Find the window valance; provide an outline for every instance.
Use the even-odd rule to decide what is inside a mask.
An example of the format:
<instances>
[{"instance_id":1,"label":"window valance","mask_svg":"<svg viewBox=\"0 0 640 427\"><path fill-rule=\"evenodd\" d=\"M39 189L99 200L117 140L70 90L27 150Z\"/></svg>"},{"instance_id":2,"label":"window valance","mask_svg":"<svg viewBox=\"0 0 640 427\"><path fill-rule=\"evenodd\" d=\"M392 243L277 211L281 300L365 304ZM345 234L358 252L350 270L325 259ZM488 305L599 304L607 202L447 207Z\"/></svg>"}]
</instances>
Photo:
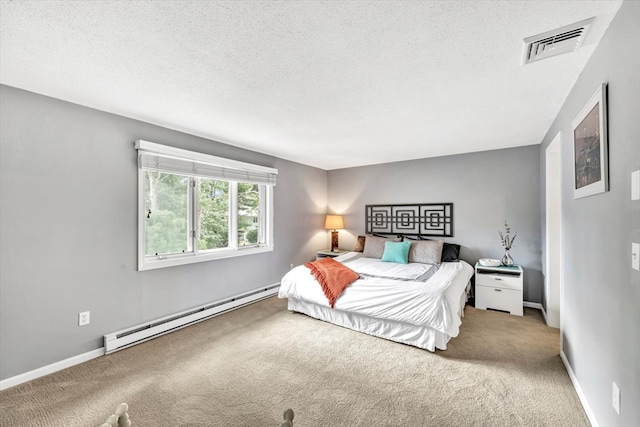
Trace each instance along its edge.
<instances>
[{"instance_id":1,"label":"window valance","mask_svg":"<svg viewBox=\"0 0 640 427\"><path fill-rule=\"evenodd\" d=\"M140 169L145 170L208 178L275 186L276 184L277 169L251 164L190 151L139 140L135 146L138 151L138 164Z\"/></svg>"}]
</instances>

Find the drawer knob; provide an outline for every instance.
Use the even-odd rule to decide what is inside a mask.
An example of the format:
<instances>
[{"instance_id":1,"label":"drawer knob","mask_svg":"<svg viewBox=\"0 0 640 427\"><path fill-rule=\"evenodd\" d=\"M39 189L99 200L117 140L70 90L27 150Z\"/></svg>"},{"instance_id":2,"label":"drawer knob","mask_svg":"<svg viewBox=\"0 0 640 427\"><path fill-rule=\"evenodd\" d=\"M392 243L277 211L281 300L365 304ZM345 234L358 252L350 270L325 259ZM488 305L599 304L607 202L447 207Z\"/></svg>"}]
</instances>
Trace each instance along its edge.
<instances>
[{"instance_id":1,"label":"drawer knob","mask_svg":"<svg viewBox=\"0 0 640 427\"><path fill-rule=\"evenodd\" d=\"M494 288L494 291L499 292L503 291L501 290L503 289L498 289Z\"/></svg>"},{"instance_id":2,"label":"drawer knob","mask_svg":"<svg viewBox=\"0 0 640 427\"><path fill-rule=\"evenodd\" d=\"M501 278L494 277L494 280L499 281L503 281L503 279Z\"/></svg>"}]
</instances>

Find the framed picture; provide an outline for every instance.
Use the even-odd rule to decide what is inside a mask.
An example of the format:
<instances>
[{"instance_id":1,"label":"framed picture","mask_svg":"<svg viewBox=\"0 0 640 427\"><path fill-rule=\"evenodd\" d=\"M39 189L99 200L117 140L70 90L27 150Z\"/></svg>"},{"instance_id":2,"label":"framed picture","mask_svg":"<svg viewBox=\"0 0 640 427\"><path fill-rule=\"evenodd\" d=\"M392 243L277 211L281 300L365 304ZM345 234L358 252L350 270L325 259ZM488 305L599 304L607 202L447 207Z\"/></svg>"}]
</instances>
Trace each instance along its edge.
<instances>
[{"instance_id":1,"label":"framed picture","mask_svg":"<svg viewBox=\"0 0 640 427\"><path fill-rule=\"evenodd\" d=\"M603 83L594 94L572 123L573 131L574 177L574 199L601 193L609 190L608 173L607 111L606 101L607 97L607 84Z\"/></svg>"}]
</instances>

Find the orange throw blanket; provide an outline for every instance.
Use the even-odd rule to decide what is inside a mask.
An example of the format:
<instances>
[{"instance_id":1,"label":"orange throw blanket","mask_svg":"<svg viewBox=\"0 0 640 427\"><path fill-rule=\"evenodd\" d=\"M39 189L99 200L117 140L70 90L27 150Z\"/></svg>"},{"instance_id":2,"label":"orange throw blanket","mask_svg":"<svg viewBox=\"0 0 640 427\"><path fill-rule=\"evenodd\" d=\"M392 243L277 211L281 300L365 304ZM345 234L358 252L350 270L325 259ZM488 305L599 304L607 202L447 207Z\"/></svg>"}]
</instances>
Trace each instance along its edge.
<instances>
[{"instance_id":1,"label":"orange throw blanket","mask_svg":"<svg viewBox=\"0 0 640 427\"><path fill-rule=\"evenodd\" d=\"M359 278L359 275L354 271L331 258L324 258L316 261L305 263L305 267L309 268L314 276L321 286L323 291L327 298L332 309L336 300L346 288L353 282Z\"/></svg>"}]
</instances>

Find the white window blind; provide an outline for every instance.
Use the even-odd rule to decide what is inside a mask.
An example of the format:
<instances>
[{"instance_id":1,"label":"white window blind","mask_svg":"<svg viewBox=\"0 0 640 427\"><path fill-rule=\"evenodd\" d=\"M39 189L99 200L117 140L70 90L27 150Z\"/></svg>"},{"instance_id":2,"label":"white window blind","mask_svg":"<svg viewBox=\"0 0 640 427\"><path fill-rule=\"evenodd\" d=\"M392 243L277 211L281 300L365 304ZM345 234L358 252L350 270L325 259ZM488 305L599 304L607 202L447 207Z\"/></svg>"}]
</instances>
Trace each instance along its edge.
<instances>
[{"instance_id":1,"label":"white window blind","mask_svg":"<svg viewBox=\"0 0 640 427\"><path fill-rule=\"evenodd\" d=\"M231 160L161 145L144 141L136 141L136 147L139 151L138 162L140 169L159 172L233 181L275 186L277 170L265 167Z\"/></svg>"}]
</instances>

